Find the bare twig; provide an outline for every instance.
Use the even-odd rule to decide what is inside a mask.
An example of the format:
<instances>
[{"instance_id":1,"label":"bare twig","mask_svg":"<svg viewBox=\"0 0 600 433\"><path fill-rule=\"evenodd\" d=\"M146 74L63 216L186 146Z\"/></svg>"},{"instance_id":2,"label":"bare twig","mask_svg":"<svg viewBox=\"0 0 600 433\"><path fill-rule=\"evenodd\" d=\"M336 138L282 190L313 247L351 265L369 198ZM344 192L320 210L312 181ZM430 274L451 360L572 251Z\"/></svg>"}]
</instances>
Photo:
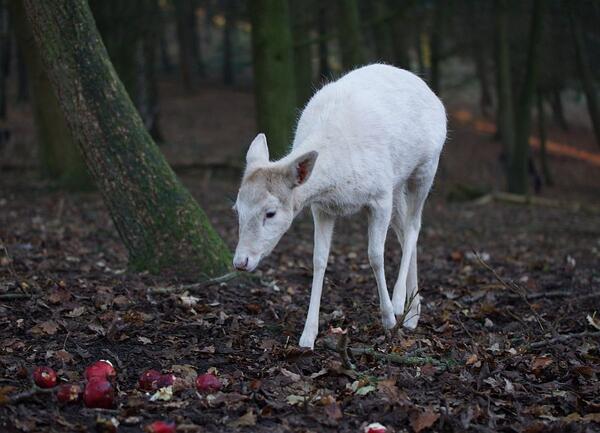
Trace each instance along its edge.
<instances>
[{"instance_id":1,"label":"bare twig","mask_svg":"<svg viewBox=\"0 0 600 433\"><path fill-rule=\"evenodd\" d=\"M50 394L54 392L52 388L49 389L41 388L33 384L32 387L26 390L19 393L13 394L8 396L4 399L0 399L0 405L12 404L27 400L34 397L38 396L42 394Z\"/></svg>"},{"instance_id":2,"label":"bare twig","mask_svg":"<svg viewBox=\"0 0 600 433\"><path fill-rule=\"evenodd\" d=\"M595 214L600 213L600 207L592 205L575 202L565 202L541 197L520 195L502 192L495 192L481 197L474 201L477 204L483 205L492 202L501 202L513 204L531 205L538 206L568 209L574 211L582 211Z\"/></svg>"},{"instance_id":3,"label":"bare twig","mask_svg":"<svg viewBox=\"0 0 600 433\"><path fill-rule=\"evenodd\" d=\"M237 272L231 272L224 275L210 279L202 281L198 283L189 284L185 284L177 286L163 287L150 288L149 291L156 294L166 294L176 292L184 292L182 291L196 292L209 286L214 285L220 284L231 280L241 275Z\"/></svg>"},{"instance_id":4,"label":"bare twig","mask_svg":"<svg viewBox=\"0 0 600 433\"><path fill-rule=\"evenodd\" d=\"M346 333L341 335L338 341L336 348L342 359L342 362L345 368L355 370L356 366L351 362L348 352L349 336L347 331Z\"/></svg>"},{"instance_id":5,"label":"bare twig","mask_svg":"<svg viewBox=\"0 0 600 433\"><path fill-rule=\"evenodd\" d=\"M31 295L23 293L3 293L5 294L0 294L0 300L11 300L24 299L31 298Z\"/></svg>"},{"instance_id":6,"label":"bare twig","mask_svg":"<svg viewBox=\"0 0 600 433\"><path fill-rule=\"evenodd\" d=\"M547 346L547 345L556 343L563 342L573 339L591 337L600 337L600 331L594 331L596 332L588 331L584 331L580 333L564 334L560 334L550 339L534 342L528 345L531 348L539 348Z\"/></svg>"},{"instance_id":7,"label":"bare twig","mask_svg":"<svg viewBox=\"0 0 600 433\"><path fill-rule=\"evenodd\" d=\"M545 322L548 326L553 334L553 335L557 335L556 330L545 321L535 310L529 301L523 289L518 285L512 281L506 281L489 265L482 259L475 249L472 249L473 252L481 265L492 273L497 280L506 288L512 292L519 296L519 298L525 302L536 319L541 329L544 331L544 327L542 322Z\"/></svg>"}]
</instances>

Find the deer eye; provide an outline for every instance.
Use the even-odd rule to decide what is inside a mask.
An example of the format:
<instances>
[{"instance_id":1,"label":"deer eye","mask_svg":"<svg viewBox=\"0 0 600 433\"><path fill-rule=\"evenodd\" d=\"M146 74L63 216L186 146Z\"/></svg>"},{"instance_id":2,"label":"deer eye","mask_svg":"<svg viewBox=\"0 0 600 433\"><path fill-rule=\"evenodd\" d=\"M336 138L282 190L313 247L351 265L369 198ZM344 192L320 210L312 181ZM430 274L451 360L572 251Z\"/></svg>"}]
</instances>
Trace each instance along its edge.
<instances>
[{"instance_id":1,"label":"deer eye","mask_svg":"<svg viewBox=\"0 0 600 433\"><path fill-rule=\"evenodd\" d=\"M269 218L273 218L276 214L276 212L275 211L271 211L266 213L266 218L271 219Z\"/></svg>"}]
</instances>

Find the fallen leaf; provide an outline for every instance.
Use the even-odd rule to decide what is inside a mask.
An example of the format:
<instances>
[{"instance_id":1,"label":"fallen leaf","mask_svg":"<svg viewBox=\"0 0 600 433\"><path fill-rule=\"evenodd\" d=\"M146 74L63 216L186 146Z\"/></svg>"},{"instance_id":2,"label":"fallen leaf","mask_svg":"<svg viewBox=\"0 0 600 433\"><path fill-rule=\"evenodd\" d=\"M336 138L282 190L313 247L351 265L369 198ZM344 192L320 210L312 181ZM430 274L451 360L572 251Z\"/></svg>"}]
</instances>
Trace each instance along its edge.
<instances>
[{"instance_id":1,"label":"fallen leaf","mask_svg":"<svg viewBox=\"0 0 600 433\"><path fill-rule=\"evenodd\" d=\"M255 426L256 424L257 418L253 411L254 410L250 408L246 413L236 420L233 421L228 424L231 427L246 427Z\"/></svg>"},{"instance_id":2,"label":"fallen leaf","mask_svg":"<svg viewBox=\"0 0 600 433\"><path fill-rule=\"evenodd\" d=\"M534 374L538 374L553 362L552 358L545 356L541 356L543 357L536 357L532 362L531 366L531 370Z\"/></svg>"},{"instance_id":3,"label":"fallen leaf","mask_svg":"<svg viewBox=\"0 0 600 433\"><path fill-rule=\"evenodd\" d=\"M595 315L595 313L593 316L588 314L586 317L588 324L597 330L600 330L600 319L598 319Z\"/></svg>"},{"instance_id":4,"label":"fallen leaf","mask_svg":"<svg viewBox=\"0 0 600 433\"><path fill-rule=\"evenodd\" d=\"M340 420L343 416L343 414L337 402L333 402L328 404L324 406L324 410L326 415L331 419L335 420L336 421Z\"/></svg>"},{"instance_id":5,"label":"fallen leaf","mask_svg":"<svg viewBox=\"0 0 600 433\"><path fill-rule=\"evenodd\" d=\"M294 382L297 382L301 380L301 376L298 374L290 371L284 368L281 368L280 370L282 374L286 377L290 379Z\"/></svg>"},{"instance_id":6,"label":"fallen leaf","mask_svg":"<svg viewBox=\"0 0 600 433\"><path fill-rule=\"evenodd\" d=\"M86 310L85 306L81 306L75 308L71 311L66 314L67 317L74 318L79 317L84 314L85 310Z\"/></svg>"},{"instance_id":7,"label":"fallen leaf","mask_svg":"<svg viewBox=\"0 0 600 433\"><path fill-rule=\"evenodd\" d=\"M152 344L152 340L146 337L140 336L138 336L138 341L145 345L150 344Z\"/></svg>"},{"instance_id":8,"label":"fallen leaf","mask_svg":"<svg viewBox=\"0 0 600 433\"><path fill-rule=\"evenodd\" d=\"M416 433L418 433L429 427L433 426L438 419L439 419L440 415L433 412L430 407L423 411L415 411L411 413L409 420L411 426Z\"/></svg>"},{"instance_id":9,"label":"fallen leaf","mask_svg":"<svg viewBox=\"0 0 600 433\"><path fill-rule=\"evenodd\" d=\"M38 335L45 334L49 335L53 335L58 331L59 327L59 325L55 322L50 320L39 324L33 327L31 330L32 333Z\"/></svg>"}]
</instances>

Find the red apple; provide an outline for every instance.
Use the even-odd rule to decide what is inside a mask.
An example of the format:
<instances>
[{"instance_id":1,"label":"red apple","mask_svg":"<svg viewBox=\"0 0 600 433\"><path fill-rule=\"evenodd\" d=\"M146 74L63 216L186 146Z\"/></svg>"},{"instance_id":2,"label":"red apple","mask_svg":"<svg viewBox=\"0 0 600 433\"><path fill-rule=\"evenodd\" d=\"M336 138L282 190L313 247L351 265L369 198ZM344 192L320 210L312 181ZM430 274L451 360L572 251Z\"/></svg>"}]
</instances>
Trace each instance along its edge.
<instances>
[{"instance_id":1,"label":"red apple","mask_svg":"<svg viewBox=\"0 0 600 433\"><path fill-rule=\"evenodd\" d=\"M372 423L365 427L364 433L385 433L387 432L387 428L379 423Z\"/></svg>"},{"instance_id":2,"label":"red apple","mask_svg":"<svg viewBox=\"0 0 600 433\"><path fill-rule=\"evenodd\" d=\"M107 360L100 360L93 363L86 368L85 373L85 377L88 381L94 377L99 377L105 379L110 380L116 377L116 372L111 362Z\"/></svg>"},{"instance_id":3,"label":"red apple","mask_svg":"<svg viewBox=\"0 0 600 433\"><path fill-rule=\"evenodd\" d=\"M82 390L80 386L76 384L63 384L58 387L56 395L57 399L60 403L67 404L76 402L80 399Z\"/></svg>"},{"instance_id":4,"label":"red apple","mask_svg":"<svg viewBox=\"0 0 600 433\"><path fill-rule=\"evenodd\" d=\"M167 421L155 421L145 427L144 430L147 433L176 433L176 426L175 422Z\"/></svg>"},{"instance_id":5,"label":"red apple","mask_svg":"<svg viewBox=\"0 0 600 433\"><path fill-rule=\"evenodd\" d=\"M206 374L199 375L196 380L196 387L199 392L206 393L210 393L215 392L221 389L222 385L220 381L217 377L210 373L204 373Z\"/></svg>"},{"instance_id":6,"label":"red apple","mask_svg":"<svg viewBox=\"0 0 600 433\"><path fill-rule=\"evenodd\" d=\"M174 384L176 378L175 375L171 374L162 374L156 384L158 389L163 388L165 388Z\"/></svg>"},{"instance_id":7,"label":"red apple","mask_svg":"<svg viewBox=\"0 0 600 433\"><path fill-rule=\"evenodd\" d=\"M114 388L110 382L107 379L99 377L91 377L85 387L83 398L85 405L90 408L102 408L109 409L113 407L115 402L115 393Z\"/></svg>"},{"instance_id":8,"label":"red apple","mask_svg":"<svg viewBox=\"0 0 600 433\"><path fill-rule=\"evenodd\" d=\"M38 366L33 372L33 377L35 384L41 388L53 388L57 383L57 377L56 373L52 368L45 366Z\"/></svg>"},{"instance_id":9,"label":"red apple","mask_svg":"<svg viewBox=\"0 0 600 433\"><path fill-rule=\"evenodd\" d=\"M139 388L145 391L151 391L157 389L158 385L157 386L158 382L161 378L162 374L156 370L151 369L142 373L140 377L138 382Z\"/></svg>"}]
</instances>

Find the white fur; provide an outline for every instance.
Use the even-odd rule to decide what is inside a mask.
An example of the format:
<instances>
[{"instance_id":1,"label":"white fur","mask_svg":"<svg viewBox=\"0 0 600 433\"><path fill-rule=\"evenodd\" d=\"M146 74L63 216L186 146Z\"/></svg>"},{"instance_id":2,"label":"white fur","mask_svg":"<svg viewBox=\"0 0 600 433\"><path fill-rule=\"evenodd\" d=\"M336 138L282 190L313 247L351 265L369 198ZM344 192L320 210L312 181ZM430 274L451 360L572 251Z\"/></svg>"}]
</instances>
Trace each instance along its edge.
<instances>
[{"instance_id":1,"label":"white fur","mask_svg":"<svg viewBox=\"0 0 600 433\"><path fill-rule=\"evenodd\" d=\"M315 224L312 291L307 319L300 341L300 346L313 348L318 331L319 305L335 217L354 213L365 207L369 212L369 234L368 256L377 282L383 326L388 330L396 325L395 315L404 314L406 299L412 300L402 324L412 329L416 328L420 312L420 297L417 293L416 245L421 223L422 208L433 181L446 135L446 114L442 103L420 78L410 72L386 65L374 64L357 69L320 89L309 102L300 117L291 153L278 161L269 163L266 139L262 134L257 137L248 151L246 171L236 205L240 219L240 237L234 261L238 268L253 270L261 259L272 250L299 211L310 204ZM392 299L389 295L384 274L384 247L387 231L391 224L402 246L402 260ZM307 177L297 182L292 178L302 172L301 164L309 168ZM251 181L253 172L260 179L269 179L268 183ZM274 178L263 173L285 173Z\"/></svg>"}]
</instances>

